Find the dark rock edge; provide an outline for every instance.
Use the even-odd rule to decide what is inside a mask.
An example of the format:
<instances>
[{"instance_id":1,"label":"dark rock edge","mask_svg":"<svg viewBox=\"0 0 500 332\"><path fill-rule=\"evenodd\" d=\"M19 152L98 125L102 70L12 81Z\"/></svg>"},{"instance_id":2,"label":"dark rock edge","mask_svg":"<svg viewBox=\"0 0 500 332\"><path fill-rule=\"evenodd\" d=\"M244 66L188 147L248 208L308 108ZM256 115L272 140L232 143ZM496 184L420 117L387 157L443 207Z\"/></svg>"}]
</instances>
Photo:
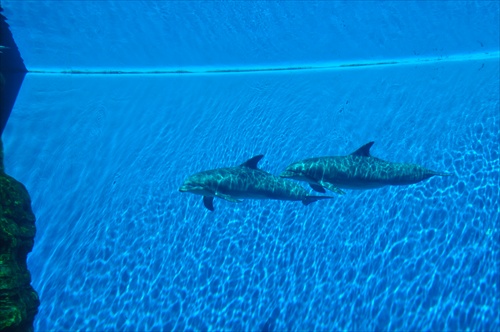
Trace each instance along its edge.
<instances>
[{"instance_id":1,"label":"dark rock edge","mask_svg":"<svg viewBox=\"0 0 500 332\"><path fill-rule=\"evenodd\" d=\"M35 224L35 217L31 208L31 200L25 186L4 172L3 157L3 147L0 137L0 331L33 331L33 322L38 311L38 307L40 303L38 295L31 285L31 276L28 270L26 261L28 253L32 250L36 231Z\"/></svg>"}]
</instances>

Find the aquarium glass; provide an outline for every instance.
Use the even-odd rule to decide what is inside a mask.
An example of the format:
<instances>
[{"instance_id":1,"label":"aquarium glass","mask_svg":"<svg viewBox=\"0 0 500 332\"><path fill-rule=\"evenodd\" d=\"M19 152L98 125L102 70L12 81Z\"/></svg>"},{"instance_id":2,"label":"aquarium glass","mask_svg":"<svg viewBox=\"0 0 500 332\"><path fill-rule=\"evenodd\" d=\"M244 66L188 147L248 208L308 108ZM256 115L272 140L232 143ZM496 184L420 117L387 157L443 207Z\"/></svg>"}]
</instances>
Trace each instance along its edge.
<instances>
[{"instance_id":1,"label":"aquarium glass","mask_svg":"<svg viewBox=\"0 0 500 332\"><path fill-rule=\"evenodd\" d=\"M41 299L34 331L119 330L369 331L373 330L494 331L500 327L499 160L499 3L495 1L332 1L328 2L96 1L2 1L2 6L28 71L3 135L6 172L25 184L31 196L37 231L34 247L27 259L34 287ZM201 196L178 191L186 177L204 170L238 166L255 155L265 155L257 167L277 176L292 162L312 157L348 155L372 140L371 156L392 162L415 164L452 176L437 176L412 184L361 190L343 189L345 196L329 191L325 194L333 197L304 206L300 201L246 199L238 203L215 197L213 213L204 207ZM320 195L303 182L297 182L312 195Z\"/></svg>"}]
</instances>

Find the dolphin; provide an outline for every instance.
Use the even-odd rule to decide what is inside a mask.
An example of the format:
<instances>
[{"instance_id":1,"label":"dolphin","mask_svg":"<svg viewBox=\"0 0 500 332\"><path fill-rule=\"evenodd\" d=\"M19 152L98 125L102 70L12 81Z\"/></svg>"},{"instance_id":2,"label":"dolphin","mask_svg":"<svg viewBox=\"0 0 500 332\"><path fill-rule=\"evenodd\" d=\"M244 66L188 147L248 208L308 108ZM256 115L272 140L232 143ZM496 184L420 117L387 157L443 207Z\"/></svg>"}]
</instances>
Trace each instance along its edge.
<instances>
[{"instance_id":1,"label":"dolphin","mask_svg":"<svg viewBox=\"0 0 500 332\"><path fill-rule=\"evenodd\" d=\"M243 199L271 199L280 200L301 201L305 206L318 200L334 198L330 196L312 196L300 185L292 181L286 180L257 168L258 163L263 157L263 155L258 155L235 167L214 169L201 172L189 176L184 182L178 191L202 195L204 205L209 211L214 211L213 202L215 196L230 202L239 203Z\"/></svg>"},{"instance_id":2,"label":"dolphin","mask_svg":"<svg viewBox=\"0 0 500 332\"><path fill-rule=\"evenodd\" d=\"M332 156L307 159L293 163L286 168L280 175L280 177L293 179L308 182L313 190L318 192L325 193L325 189L335 192L339 194L345 194L340 188L345 189L371 189L378 188L389 185L407 185L414 184L434 176L450 176L451 174L432 171L416 164L396 163L385 161L370 155L370 149L375 142L369 142L351 154L346 156Z\"/></svg>"}]
</instances>

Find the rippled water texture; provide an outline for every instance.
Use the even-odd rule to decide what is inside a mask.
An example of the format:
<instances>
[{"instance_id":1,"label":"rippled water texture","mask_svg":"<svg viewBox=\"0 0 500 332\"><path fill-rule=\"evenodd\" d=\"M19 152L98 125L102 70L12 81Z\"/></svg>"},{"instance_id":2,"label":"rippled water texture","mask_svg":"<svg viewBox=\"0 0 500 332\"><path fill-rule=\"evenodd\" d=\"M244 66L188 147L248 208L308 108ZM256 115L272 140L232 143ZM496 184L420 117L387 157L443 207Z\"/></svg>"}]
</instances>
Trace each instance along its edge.
<instances>
[{"instance_id":1,"label":"rippled water texture","mask_svg":"<svg viewBox=\"0 0 500 332\"><path fill-rule=\"evenodd\" d=\"M35 330L173 329L318 330L493 330L499 326L499 192L499 101L498 60L325 71L305 71L282 73L140 76L28 75L4 135L6 171L25 183L32 196L38 231L34 250L28 259L34 286L42 299ZM364 191L348 191L346 195L304 206L299 202L245 200L240 205L215 199L216 212L205 210L200 197L177 191L187 175L205 169L236 165L257 154L266 154L259 166L276 175L291 162L311 156L347 154L373 139L372 155L391 161L419 163L426 167L455 174L448 178L436 177L415 185Z\"/></svg>"},{"instance_id":2,"label":"rippled water texture","mask_svg":"<svg viewBox=\"0 0 500 332\"><path fill-rule=\"evenodd\" d=\"M99 69L185 69L193 66L210 68L252 66L291 66L337 61L375 61L413 57L444 57L457 54L482 53L499 49L499 7L497 1L363 1L150 1L31 1L3 0L5 12L28 69L80 69L84 70Z\"/></svg>"}]
</instances>

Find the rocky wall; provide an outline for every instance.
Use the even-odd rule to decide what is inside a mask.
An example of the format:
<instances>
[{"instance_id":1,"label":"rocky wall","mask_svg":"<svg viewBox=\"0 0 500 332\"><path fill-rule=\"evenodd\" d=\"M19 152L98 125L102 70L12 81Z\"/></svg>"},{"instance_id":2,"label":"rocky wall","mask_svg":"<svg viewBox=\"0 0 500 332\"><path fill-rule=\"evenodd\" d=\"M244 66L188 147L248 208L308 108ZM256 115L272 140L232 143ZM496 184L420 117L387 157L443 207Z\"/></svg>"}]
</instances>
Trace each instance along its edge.
<instances>
[{"instance_id":1,"label":"rocky wall","mask_svg":"<svg viewBox=\"0 0 500 332\"><path fill-rule=\"evenodd\" d=\"M28 193L23 184L4 173L3 158L3 147L0 139L0 331L32 331L34 318L38 311L39 301L38 295L31 285L31 276L26 263L27 255L32 250L36 231L35 224L35 217L31 208L31 201Z\"/></svg>"}]
</instances>

